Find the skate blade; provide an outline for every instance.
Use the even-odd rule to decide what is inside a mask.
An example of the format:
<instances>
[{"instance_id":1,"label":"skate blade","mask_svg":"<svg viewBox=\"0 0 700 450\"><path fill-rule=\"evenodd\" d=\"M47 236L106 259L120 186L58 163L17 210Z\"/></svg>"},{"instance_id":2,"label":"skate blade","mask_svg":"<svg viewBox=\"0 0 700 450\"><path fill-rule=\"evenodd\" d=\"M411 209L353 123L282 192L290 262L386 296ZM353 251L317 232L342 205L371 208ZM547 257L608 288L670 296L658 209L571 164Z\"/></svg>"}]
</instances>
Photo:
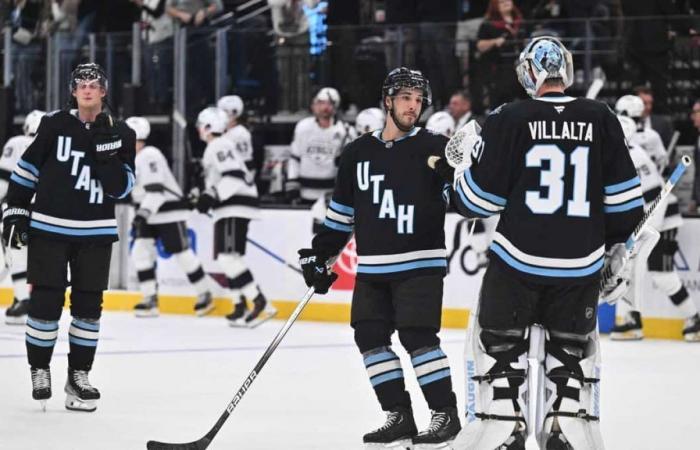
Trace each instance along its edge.
<instances>
[{"instance_id":1,"label":"skate blade","mask_svg":"<svg viewBox=\"0 0 700 450\"><path fill-rule=\"evenodd\" d=\"M245 324L244 316L240 318L235 320L231 320L227 319L228 324L230 327L239 328L246 328L248 327L246 323Z\"/></svg>"},{"instance_id":2,"label":"skate blade","mask_svg":"<svg viewBox=\"0 0 700 450\"><path fill-rule=\"evenodd\" d=\"M684 340L687 342L700 342L700 332L694 332L692 333L688 333L683 336Z\"/></svg>"},{"instance_id":3,"label":"skate blade","mask_svg":"<svg viewBox=\"0 0 700 450\"><path fill-rule=\"evenodd\" d=\"M159 310L157 309L152 309L148 310L136 310L134 311L135 317L143 318L154 317L158 317L159 315Z\"/></svg>"},{"instance_id":4,"label":"skate blade","mask_svg":"<svg viewBox=\"0 0 700 450\"><path fill-rule=\"evenodd\" d=\"M413 450L433 450L437 449L442 450L453 450L453 448L450 441L448 442L439 443L423 444L414 444Z\"/></svg>"},{"instance_id":5,"label":"skate blade","mask_svg":"<svg viewBox=\"0 0 700 450\"><path fill-rule=\"evenodd\" d=\"M195 315L199 317L202 317L208 314L213 310L215 306L213 302L212 302L204 308L197 310L195 310Z\"/></svg>"},{"instance_id":6,"label":"skate blade","mask_svg":"<svg viewBox=\"0 0 700 450\"><path fill-rule=\"evenodd\" d=\"M65 405L66 409L73 411L86 412L93 412L97 409L96 400L83 400L72 394L67 394Z\"/></svg>"},{"instance_id":7,"label":"skate blade","mask_svg":"<svg viewBox=\"0 0 700 450\"><path fill-rule=\"evenodd\" d=\"M14 317L6 316L5 319L5 323L9 325L25 325L26 321L26 315L25 315L18 317Z\"/></svg>"},{"instance_id":8,"label":"skate blade","mask_svg":"<svg viewBox=\"0 0 700 450\"><path fill-rule=\"evenodd\" d=\"M387 443L365 443L365 449L370 450L392 449L395 450L413 450L414 448L411 439L403 439Z\"/></svg>"},{"instance_id":9,"label":"skate blade","mask_svg":"<svg viewBox=\"0 0 700 450\"><path fill-rule=\"evenodd\" d=\"M257 327L267 321L273 318L277 315L277 310L264 310L258 317L251 321L247 322L245 326L252 329Z\"/></svg>"},{"instance_id":10,"label":"skate blade","mask_svg":"<svg viewBox=\"0 0 700 450\"><path fill-rule=\"evenodd\" d=\"M613 332L609 335L611 340L619 341L623 341L642 340L644 336L642 330L629 330L631 331L619 332Z\"/></svg>"},{"instance_id":11,"label":"skate blade","mask_svg":"<svg viewBox=\"0 0 700 450\"><path fill-rule=\"evenodd\" d=\"M43 399L45 400L39 400L40 407L42 411L42 412L46 412L47 406L47 400Z\"/></svg>"}]
</instances>

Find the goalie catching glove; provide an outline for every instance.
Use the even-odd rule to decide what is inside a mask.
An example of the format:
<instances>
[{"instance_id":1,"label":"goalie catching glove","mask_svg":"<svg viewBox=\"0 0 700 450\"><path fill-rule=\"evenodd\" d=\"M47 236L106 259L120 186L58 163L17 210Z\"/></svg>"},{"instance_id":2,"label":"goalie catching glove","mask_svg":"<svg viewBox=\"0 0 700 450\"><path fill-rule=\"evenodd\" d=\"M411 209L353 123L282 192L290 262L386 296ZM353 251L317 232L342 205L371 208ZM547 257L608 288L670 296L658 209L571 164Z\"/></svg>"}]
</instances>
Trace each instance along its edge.
<instances>
[{"instance_id":1,"label":"goalie catching glove","mask_svg":"<svg viewBox=\"0 0 700 450\"><path fill-rule=\"evenodd\" d=\"M329 257L319 254L315 249L302 249L298 251L299 257L299 262L301 266L305 282L309 287L313 286L316 293L321 294L326 294L338 276L327 264Z\"/></svg>"}]
</instances>

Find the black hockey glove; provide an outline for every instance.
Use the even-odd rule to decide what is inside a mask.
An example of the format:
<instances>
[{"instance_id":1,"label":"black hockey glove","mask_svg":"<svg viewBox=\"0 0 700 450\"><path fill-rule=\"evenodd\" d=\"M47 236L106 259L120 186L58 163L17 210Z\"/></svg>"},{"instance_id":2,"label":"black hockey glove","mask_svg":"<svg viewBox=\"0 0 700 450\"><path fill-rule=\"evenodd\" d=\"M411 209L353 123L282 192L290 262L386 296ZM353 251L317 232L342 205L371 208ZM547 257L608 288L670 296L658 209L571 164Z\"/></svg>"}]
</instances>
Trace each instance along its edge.
<instances>
[{"instance_id":1,"label":"black hockey glove","mask_svg":"<svg viewBox=\"0 0 700 450\"><path fill-rule=\"evenodd\" d=\"M205 214L212 208L216 205L217 201L215 194L210 191L204 191L199 197L196 204L196 209L201 213Z\"/></svg>"},{"instance_id":2,"label":"black hockey glove","mask_svg":"<svg viewBox=\"0 0 700 450\"><path fill-rule=\"evenodd\" d=\"M99 162L105 162L117 155L122 146L122 140L118 133L113 120L108 114L101 112L97 116L91 128L92 134L92 140L94 147L96 160Z\"/></svg>"},{"instance_id":3,"label":"black hockey glove","mask_svg":"<svg viewBox=\"0 0 700 450\"><path fill-rule=\"evenodd\" d=\"M2 236L4 247L20 248L26 245L28 241L29 219L29 211L23 208L10 206L3 212L3 231Z\"/></svg>"},{"instance_id":4,"label":"black hockey glove","mask_svg":"<svg viewBox=\"0 0 700 450\"><path fill-rule=\"evenodd\" d=\"M132 228L134 232L134 238L143 238L147 237L147 226L148 228L147 220L150 215L150 211L143 209L138 209L132 223Z\"/></svg>"},{"instance_id":5,"label":"black hockey glove","mask_svg":"<svg viewBox=\"0 0 700 450\"><path fill-rule=\"evenodd\" d=\"M455 171L453 167L447 162L446 158L433 159L431 164L431 159L429 158L428 165L446 182L452 186L454 181L454 177Z\"/></svg>"},{"instance_id":6,"label":"black hockey glove","mask_svg":"<svg viewBox=\"0 0 700 450\"><path fill-rule=\"evenodd\" d=\"M299 262L302 269L305 282L309 287L313 286L316 294L325 294L337 278L339 276L331 270L326 264L328 257L320 254L313 249L300 249L298 253L300 257Z\"/></svg>"}]
</instances>

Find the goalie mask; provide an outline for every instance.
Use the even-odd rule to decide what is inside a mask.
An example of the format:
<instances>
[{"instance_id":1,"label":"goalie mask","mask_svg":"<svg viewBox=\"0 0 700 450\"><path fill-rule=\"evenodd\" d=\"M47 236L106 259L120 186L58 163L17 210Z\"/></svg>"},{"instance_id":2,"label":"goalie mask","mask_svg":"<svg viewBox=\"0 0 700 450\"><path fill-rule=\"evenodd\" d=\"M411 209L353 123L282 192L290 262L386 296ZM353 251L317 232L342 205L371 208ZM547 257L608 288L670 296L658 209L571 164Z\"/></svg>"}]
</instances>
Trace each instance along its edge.
<instances>
[{"instance_id":1,"label":"goalie mask","mask_svg":"<svg viewBox=\"0 0 700 450\"><path fill-rule=\"evenodd\" d=\"M558 39L550 36L542 36L531 41L520 54L517 62L516 71L519 82L530 96L534 97L545 81L549 79L561 79L566 90L573 82L573 60L571 54Z\"/></svg>"}]
</instances>

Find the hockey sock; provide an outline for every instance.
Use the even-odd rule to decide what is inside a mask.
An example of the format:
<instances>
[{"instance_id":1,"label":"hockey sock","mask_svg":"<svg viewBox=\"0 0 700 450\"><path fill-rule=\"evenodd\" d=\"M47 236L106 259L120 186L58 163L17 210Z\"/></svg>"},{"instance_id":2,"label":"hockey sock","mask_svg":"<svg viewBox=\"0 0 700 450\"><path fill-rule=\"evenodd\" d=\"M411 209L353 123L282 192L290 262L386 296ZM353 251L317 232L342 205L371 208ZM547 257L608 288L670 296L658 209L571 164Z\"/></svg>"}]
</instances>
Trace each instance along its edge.
<instances>
[{"instance_id":1,"label":"hockey sock","mask_svg":"<svg viewBox=\"0 0 700 450\"><path fill-rule=\"evenodd\" d=\"M654 284L668 296L674 305L678 307L681 310L684 317L690 317L697 313L697 309L689 295L676 271L670 272L651 272Z\"/></svg>"},{"instance_id":2,"label":"hockey sock","mask_svg":"<svg viewBox=\"0 0 700 450\"><path fill-rule=\"evenodd\" d=\"M415 371L417 379L426 400L431 410L436 410L448 406L456 406L456 397L452 389L451 378L451 374L448 360L445 354L439 346L421 348L411 353L411 361Z\"/></svg>"},{"instance_id":3,"label":"hockey sock","mask_svg":"<svg viewBox=\"0 0 700 450\"><path fill-rule=\"evenodd\" d=\"M189 248L175 255L180 266L187 275L188 279L195 289L198 295L200 295L211 291L211 287L207 277L202 267L201 263L192 250Z\"/></svg>"},{"instance_id":4,"label":"hockey sock","mask_svg":"<svg viewBox=\"0 0 700 450\"><path fill-rule=\"evenodd\" d=\"M252 274L245 264L241 256L236 254L220 254L218 259L227 277L230 288L234 294L239 293L251 300L257 296L260 292L254 281Z\"/></svg>"},{"instance_id":5,"label":"hockey sock","mask_svg":"<svg viewBox=\"0 0 700 450\"><path fill-rule=\"evenodd\" d=\"M69 363L69 367L76 370L90 370L95 356L99 335L99 319L78 318L74 316L69 331L69 337L70 351L68 357Z\"/></svg>"},{"instance_id":6,"label":"hockey sock","mask_svg":"<svg viewBox=\"0 0 700 450\"><path fill-rule=\"evenodd\" d=\"M139 283L139 287L144 297L148 297L156 295L157 291L157 284L156 280L155 265L152 268L144 270L139 270L137 273Z\"/></svg>"},{"instance_id":7,"label":"hockey sock","mask_svg":"<svg viewBox=\"0 0 700 450\"><path fill-rule=\"evenodd\" d=\"M408 406L411 404L409 395L405 388L403 371L400 362L399 357L387 346L381 346L363 353L364 362L371 383L383 410L387 411L399 405L404 406Z\"/></svg>"},{"instance_id":8,"label":"hockey sock","mask_svg":"<svg viewBox=\"0 0 700 450\"><path fill-rule=\"evenodd\" d=\"M52 321L38 319L28 316L26 323L26 332L25 336L26 342L28 361L32 368L40 368L45 369L49 367L53 351L57 338L59 325L58 320Z\"/></svg>"},{"instance_id":9,"label":"hockey sock","mask_svg":"<svg viewBox=\"0 0 700 450\"><path fill-rule=\"evenodd\" d=\"M140 238L135 240L132 252L132 257L137 273L139 283L139 287L143 295L146 297L155 296L157 292L156 271L155 273L156 265L155 240L150 238Z\"/></svg>"},{"instance_id":10,"label":"hockey sock","mask_svg":"<svg viewBox=\"0 0 700 450\"><path fill-rule=\"evenodd\" d=\"M697 307L693 302L684 286L682 286L676 293L670 296L671 300L679 309L682 313L685 318L691 317L698 313Z\"/></svg>"}]
</instances>

